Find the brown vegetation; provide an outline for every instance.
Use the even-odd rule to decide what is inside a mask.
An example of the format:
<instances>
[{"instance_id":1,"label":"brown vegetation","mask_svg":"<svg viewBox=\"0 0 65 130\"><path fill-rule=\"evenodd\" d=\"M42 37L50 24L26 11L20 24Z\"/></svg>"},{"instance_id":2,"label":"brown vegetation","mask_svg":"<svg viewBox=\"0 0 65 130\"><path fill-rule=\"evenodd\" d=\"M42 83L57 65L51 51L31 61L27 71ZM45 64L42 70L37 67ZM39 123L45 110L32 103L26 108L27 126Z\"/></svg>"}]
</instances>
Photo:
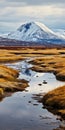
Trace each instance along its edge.
<instances>
[{"instance_id":1,"label":"brown vegetation","mask_svg":"<svg viewBox=\"0 0 65 130\"><path fill-rule=\"evenodd\" d=\"M61 117L65 119L65 86L58 88L52 91L51 91L44 96L42 100L43 103L46 107L47 105L47 107L50 111L54 111L52 112L59 115L61 115Z\"/></svg>"},{"instance_id":2,"label":"brown vegetation","mask_svg":"<svg viewBox=\"0 0 65 130\"><path fill-rule=\"evenodd\" d=\"M31 69L35 71L46 72L53 72L56 76L57 79L63 81L65 81L65 57L60 55L56 55L54 56L50 56L37 58L33 59L30 63L34 65L33 66Z\"/></svg>"},{"instance_id":3,"label":"brown vegetation","mask_svg":"<svg viewBox=\"0 0 65 130\"><path fill-rule=\"evenodd\" d=\"M8 62L14 62L18 60L23 60L23 57L21 55L17 55L13 53L15 52L11 50L0 50L0 61L1 63Z\"/></svg>"},{"instance_id":4,"label":"brown vegetation","mask_svg":"<svg viewBox=\"0 0 65 130\"><path fill-rule=\"evenodd\" d=\"M8 91L9 92L22 91L28 86L28 82L25 80L21 80L17 79L19 72L16 70L14 70L10 68L3 65L0 65L0 101L3 97L7 96Z\"/></svg>"},{"instance_id":5,"label":"brown vegetation","mask_svg":"<svg viewBox=\"0 0 65 130\"><path fill-rule=\"evenodd\" d=\"M65 81L65 49L53 49L37 48L17 48L16 50L12 49L10 51L10 47L9 50L4 49L2 50L1 48L0 53L0 63L9 62L14 62L20 60L22 60L27 57L36 57L29 63L33 64L33 67L31 69L40 72L38 71L43 72L53 72L58 80L60 80ZM20 90L22 91L23 90L27 87L28 83L27 81L23 80L19 80L17 79L18 73L18 71L14 70L3 65L0 65L0 100L4 97L10 92L20 91ZM65 86L62 87L57 89L56 89L52 91L45 95L42 101L44 104L50 108L51 107L56 114L60 114L65 120Z\"/></svg>"},{"instance_id":6,"label":"brown vegetation","mask_svg":"<svg viewBox=\"0 0 65 130\"><path fill-rule=\"evenodd\" d=\"M63 49L59 50L55 49L57 50L54 49L50 50L46 49L48 50L43 50L43 57L37 57L35 58L31 61L29 62L34 65L33 66L31 69L35 71L42 72L53 72L58 80L65 81L65 50ZM65 119L65 86L61 87L50 92L44 96L42 100L43 104L47 107L49 111L53 112L55 114L61 115L62 118Z\"/></svg>"}]
</instances>

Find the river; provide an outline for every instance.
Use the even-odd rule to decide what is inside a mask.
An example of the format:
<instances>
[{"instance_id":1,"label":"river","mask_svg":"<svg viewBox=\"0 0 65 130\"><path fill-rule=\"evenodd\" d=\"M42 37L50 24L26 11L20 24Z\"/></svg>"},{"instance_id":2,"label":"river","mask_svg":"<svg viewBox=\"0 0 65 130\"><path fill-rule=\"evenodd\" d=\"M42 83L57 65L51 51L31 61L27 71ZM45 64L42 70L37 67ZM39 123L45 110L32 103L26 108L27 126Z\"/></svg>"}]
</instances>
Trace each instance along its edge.
<instances>
[{"instance_id":1,"label":"river","mask_svg":"<svg viewBox=\"0 0 65 130\"><path fill-rule=\"evenodd\" d=\"M17 92L13 94L9 97L4 98L3 101L0 102L0 130L56 130L54 129L59 128L64 125L64 122L59 120L59 117L55 115L54 115L48 111L48 110L44 108L42 103L38 102L39 98L47 92L56 88L57 87L62 86L65 82L63 82L56 80L55 76L51 73L45 73L35 72L29 69L32 65L28 64L28 59L26 60L15 63L8 64L6 65L12 68L17 69L18 69L20 73L18 78L21 79L25 79L29 81L29 87L26 88L25 91L21 92Z\"/></svg>"}]
</instances>

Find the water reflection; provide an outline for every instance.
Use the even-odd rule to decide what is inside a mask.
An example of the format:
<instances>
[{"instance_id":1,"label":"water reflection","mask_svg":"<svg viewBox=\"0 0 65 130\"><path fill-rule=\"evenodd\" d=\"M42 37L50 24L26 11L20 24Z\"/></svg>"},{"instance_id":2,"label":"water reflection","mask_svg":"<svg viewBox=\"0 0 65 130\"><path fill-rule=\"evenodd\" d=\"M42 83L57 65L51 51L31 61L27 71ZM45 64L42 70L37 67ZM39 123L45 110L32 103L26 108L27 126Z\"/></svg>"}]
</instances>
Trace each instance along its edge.
<instances>
[{"instance_id":1,"label":"water reflection","mask_svg":"<svg viewBox=\"0 0 65 130\"><path fill-rule=\"evenodd\" d=\"M29 86L30 87L26 88L26 91L14 93L11 97L6 97L0 104L0 129L3 130L35 130L61 130L60 124L61 125L63 126L61 121L59 120L57 120L57 116L54 115L47 110L45 109L41 109L43 108L43 104L38 102L44 93L57 87L59 87L59 85L63 85L65 83L56 80L55 76L51 73L38 73L34 72L29 69L30 65L24 61L22 62L17 63L10 65L12 64L8 65L13 68L18 69L20 72L19 78L29 80ZM42 82L46 81L47 83L45 84ZM41 84L41 86L38 85ZM25 64L27 65L24 65Z\"/></svg>"},{"instance_id":2,"label":"water reflection","mask_svg":"<svg viewBox=\"0 0 65 130\"><path fill-rule=\"evenodd\" d=\"M26 93L28 92L18 92L16 93L10 97L4 99L3 102L0 103L0 122L1 120L0 129L3 130L5 129L6 130L10 129L8 130L21 130L19 129L26 130L31 130L29 129L34 130L32 129L37 130L35 129L40 130L41 130L43 129L41 128L45 128L42 130L47 130L45 129L49 130L53 130L52 129L58 127L60 125L60 121L56 121L56 116L55 116L49 112L45 109L42 109L42 104L36 103L38 102L31 97L33 95ZM38 104L39 105L34 105L34 104ZM31 103L28 102L31 101ZM51 124L51 128L50 127Z\"/></svg>"},{"instance_id":3,"label":"water reflection","mask_svg":"<svg viewBox=\"0 0 65 130\"><path fill-rule=\"evenodd\" d=\"M22 69L22 74L24 74L30 76L31 76L31 72L28 68L26 69Z\"/></svg>"}]
</instances>

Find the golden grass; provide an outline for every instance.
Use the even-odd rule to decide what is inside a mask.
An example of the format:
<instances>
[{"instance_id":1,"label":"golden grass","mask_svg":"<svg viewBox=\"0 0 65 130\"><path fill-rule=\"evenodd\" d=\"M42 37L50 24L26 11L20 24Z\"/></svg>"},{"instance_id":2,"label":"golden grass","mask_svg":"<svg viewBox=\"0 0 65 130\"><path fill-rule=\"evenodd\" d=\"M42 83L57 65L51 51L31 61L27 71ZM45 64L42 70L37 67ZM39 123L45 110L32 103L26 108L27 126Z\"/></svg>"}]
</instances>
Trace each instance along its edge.
<instances>
[{"instance_id":1,"label":"golden grass","mask_svg":"<svg viewBox=\"0 0 65 130\"><path fill-rule=\"evenodd\" d=\"M13 50L11 50L9 51L13 54L38 54L51 55L59 54L59 51L56 49L51 49L51 52L50 49L41 49L43 48L39 49L37 49L31 48L33 49L27 48L23 48L25 49L14 50L14 53Z\"/></svg>"},{"instance_id":2,"label":"golden grass","mask_svg":"<svg viewBox=\"0 0 65 130\"><path fill-rule=\"evenodd\" d=\"M1 78L0 81L0 86L4 91L8 91L13 92L18 91L16 90L20 91L24 90L26 87L27 81L26 83L26 80L24 84L23 80L19 81L18 80L14 81L15 80L10 81L12 80L6 80L8 79Z\"/></svg>"},{"instance_id":3,"label":"golden grass","mask_svg":"<svg viewBox=\"0 0 65 130\"><path fill-rule=\"evenodd\" d=\"M3 95L4 93L3 88L0 88L0 95Z\"/></svg>"},{"instance_id":4,"label":"golden grass","mask_svg":"<svg viewBox=\"0 0 65 130\"><path fill-rule=\"evenodd\" d=\"M14 50L12 51L13 53L11 53L11 50L0 50L0 62L11 62L19 60L23 60L23 57L20 55L18 55L14 54Z\"/></svg>"},{"instance_id":5,"label":"golden grass","mask_svg":"<svg viewBox=\"0 0 65 130\"><path fill-rule=\"evenodd\" d=\"M22 49L14 50L10 50L0 49L0 62L14 62L20 60L22 60L26 57L38 57L36 58L31 62L34 66L33 65L32 70L43 72L52 72L57 76L55 77L59 80L61 80L65 81L65 56L62 54L65 54L65 49L55 49L57 48L53 49L46 49L40 48L42 49L37 48L33 49L35 48L20 48Z\"/></svg>"},{"instance_id":6,"label":"golden grass","mask_svg":"<svg viewBox=\"0 0 65 130\"><path fill-rule=\"evenodd\" d=\"M34 64L33 65L33 67L31 69L35 71L42 72L53 72L58 80L60 80L65 81L65 55L64 55L65 53L65 49L50 49L42 50L36 49L38 50L34 49L36 50L28 50L29 52L27 55L27 56L31 56L30 57L34 55L35 56L36 56L33 60L28 63ZM53 109L53 113L61 115L61 118L62 116L65 120L65 86L58 88L52 91L45 95L42 101L48 108L51 112L52 110L50 109ZM25 53L26 53L26 49L25 51L23 50L24 55L26 55Z\"/></svg>"},{"instance_id":7,"label":"golden grass","mask_svg":"<svg viewBox=\"0 0 65 130\"><path fill-rule=\"evenodd\" d=\"M65 49L56 49L58 48L52 49L46 49L40 48L42 49L38 48L33 49L35 48L22 48L18 50L13 50L15 51L11 50L9 51L13 54L26 54L24 55L29 54L34 54L32 55L36 54L40 54L41 56L41 54L46 55L54 55L65 54Z\"/></svg>"},{"instance_id":8,"label":"golden grass","mask_svg":"<svg viewBox=\"0 0 65 130\"><path fill-rule=\"evenodd\" d=\"M31 48L20 48L22 49L19 48L18 50L16 49L17 50L13 49L15 50L10 50L10 47L9 50L4 49L0 49L0 62L8 62L20 60L24 59L26 57L30 57L37 56L35 57L39 56L37 57L42 56L44 56L42 57L49 55L50 56L54 55L52 56L56 56L60 55L65 54L65 49L46 49L40 48L42 49L36 48L37 49Z\"/></svg>"},{"instance_id":9,"label":"golden grass","mask_svg":"<svg viewBox=\"0 0 65 130\"><path fill-rule=\"evenodd\" d=\"M32 49L28 48L23 48L16 50L10 50L10 47L9 50L4 49L0 49L0 62L9 62L14 61L21 60L26 57L40 56L49 55L58 55L61 53L59 52L64 53L64 50L63 52L59 50L55 49L44 49L40 48L42 49L38 49L30 48Z\"/></svg>"},{"instance_id":10,"label":"golden grass","mask_svg":"<svg viewBox=\"0 0 65 130\"><path fill-rule=\"evenodd\" d=\"M21 80L17 79L17 78L19 74L19 72L18 71L11 68L7 67L4 65L0 65L0 101L4 96L5 98L5 94L7 96L6 92L10 93L8 92L22 91L28 86L28 82L25 80Z\"/></svg>"},{"instance_id":11,"label":"golden grass","mask_svg":"<svg viewBox=\"0 0 65 130\"><path fill-rule=\"evenodd\" d=\"M65 52L65 49L44 49L40 48L42 49L37 48L39 49L30 48L32 49L28 48L20 48L22 49L14 50L4 50L6 49L2 50L1 48L0 53L0 63L9 62L14 62L20 60L22 60L27 57L36 57L29 63L33 64L33 67L31 69L40 72L38 71L43 72L53 72L58 80L60 80L65 81L65 54L64 56ZM7 95L4 93L9 92L21 91L23 90L28 86L28 82L24 80L18 80L17 77L19 72L3 65L0 65L0 100ZM53 108L57 114L60 114L64 119L65 113L65 86L62 87L57 89L54 89L56 90L50 92L44 96L43 101L45 105L49 105L48 106Z\"/></svg>"},{"instance_id":12,"label":"golden grass","mask_svg":"<svg viewBox=\"0 0 65 130\"><path fill-rule=\"evenodd\" d=\"M18 75L19 74L18 71L11 68L7 67L3 65L0 65L0 78L6 78L10 80L11 80L15 79Z\"/></svg>"},{"instance_id":13,"label":"golden grass","mask_svg":"<svg viewBox=\"0 0 65 130\"><path fill-rule=\"evenodd\" d=\"M44 57L36 58L29 62L34 65L33 66L31 69L35 71L44 72L53 72L58 80L65 81L65 57L61 56L62 55L59 55L55 56L50 56Z\"/></svg>"},{"instance_id":14,"label":"golden grass","mask_svg":"<svg viewBox=\"0 0 65 130\"><path fill-rule=\"evenodd\" d=\"M52 109L53 110L55 110L52 112L60 115L61 115L61 118L62 116L65 120L65 85L63 86L58 88L52 91L51 91L44 96L42 100L43 104L47 106L51 112Z\"/></svg>"}]
</instances>

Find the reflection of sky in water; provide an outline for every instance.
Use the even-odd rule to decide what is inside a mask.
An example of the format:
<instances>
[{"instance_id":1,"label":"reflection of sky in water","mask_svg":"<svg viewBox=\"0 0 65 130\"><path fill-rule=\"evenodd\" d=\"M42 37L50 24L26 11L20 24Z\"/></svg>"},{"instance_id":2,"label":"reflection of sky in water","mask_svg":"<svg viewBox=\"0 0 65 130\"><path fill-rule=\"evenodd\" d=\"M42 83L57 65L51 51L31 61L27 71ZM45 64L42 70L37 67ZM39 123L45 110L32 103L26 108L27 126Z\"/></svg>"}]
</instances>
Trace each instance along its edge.
<instances>
[{"instance_id":1,"label":"reflection of sky in water","mask_svg":"<svg viewBox=\"0 0 65 130\"><path fill-rule=\"evenodd\" d=\"M31 130L29 129L34 130L32 129L37 130L35 129L39 130L42 130L43 126L45 129L43 130L51 130L59 125L60 125L60 121L56 121L56 117L45 109L42 109L42 104L37 103L37 101L33 99L31 94L29 94L26 92L19 92L14 94L12 95L14 96L6 98L3 100L4 101L0 103L0 122L1 120L0 129L3 130L9 130L7 129L11 130L9 129L14 130L20 130L18 129L27 130ZM37 104L36 106L33 104ZM28 102L31 101L31 103ZM51 129L50 127L51 124ZM3 124L4 122L4 126Z\"/></svg>"},{"instance_id":2,"label":"reflection of sky in water","mask_svg":"<svg viewBox=\"0 0 65 130\"><path fill-rule=\"evenodd\" d=\"M63 82L56 80L55 76L51 73L42 73L40 76L38 72L38 77L36 76L32 77L32 78L29 84L30 84L31 87L30 87L29 91L32 92L36 93L43 92L47 92L54 89L55 88L63 85L64 83L65 85L65 82ZM44 84L44 81L48 82L46 83L48 84ZM41 85L42 86L39 85L40 83ZM36 75L37 75L37 74L36 73Z\"/></svg>"},{"instance_id":3,"label":"reflection of sky in water","mask_svg":"<svg viewBox=\"0 0 65 130\"><path fill-rule=\"evenodd\" d=\"M30 88L26 89L31 93L34 93L47 92L57 87L64 85L65 83L60 81L56 80L55 76L51 73L41 73L37 72L37 73L30 70L28 69L33 65L28 64L27 61L27 60L20 62L12 64L13 65L9 64L10 67L15 68L19 70L20 70L19 79L25 79L29 81ZM47 81L47 84L43 84L43 83L44 80ZM37 85L39 84L42 84L41 86Z\"/></svg>"},{"instance_id":4,"label":"reflection of sky in water","mask_svg":"<svg viewBox=\"0 0 65 130\"><path fill-rule=\"evenodd\" d=\"M34 93L47 92L57 87L64 85L65 83L60 81L56 80L55 76L51 73L44 73L34 72L30 70L29 71L29 67L31 67L31 65L30 65L25 61L22 62L17 63L19 64L16 63L14 66L17 68L18 66L18 68L22 68L20 71L19 79L20 78L21 79L25 79L29 81L30 88L26 89L29 91L27 92ZM43 84L43 82L45 79L47 82L47 84ZM41 86L37 85L39 84L42 84ZM22 67L19 67L20 66Z\"/></svg>"},{"instance_id":5,"label":"reflection of sky in water","mask_svg":"<svg viewBox=\"0 0 65 130\"><path fill-rule=\"evenodd\" d=\"M17 63L11 66L11 67L19 69L19 65L20 67L20 73L19 78L29 79L29 87L25 89L29 91L18 92L14 94L10 97L5 98L0 104L0 129L3 130L33 130L52 130L60 126L60 121L56 120L56 116L55 116L49 112L45 109L42 109L43 105L42 104L37 102L37 100L34 100L32 93L33 94L37 94L46 92L53 89L58 86L63 84L65 84L61 82L56 80L55 76L51 73L37 73L26 69L30 66L27 64L28 67L21 69L21 65L22 63L24 67L24 61L23 63L19 62L17 65ZM47 84L43 84L44 79L46 82L47 80ZM40 83L41 85L41 86L39 85Z\"/></svg>"}]
</instances>

